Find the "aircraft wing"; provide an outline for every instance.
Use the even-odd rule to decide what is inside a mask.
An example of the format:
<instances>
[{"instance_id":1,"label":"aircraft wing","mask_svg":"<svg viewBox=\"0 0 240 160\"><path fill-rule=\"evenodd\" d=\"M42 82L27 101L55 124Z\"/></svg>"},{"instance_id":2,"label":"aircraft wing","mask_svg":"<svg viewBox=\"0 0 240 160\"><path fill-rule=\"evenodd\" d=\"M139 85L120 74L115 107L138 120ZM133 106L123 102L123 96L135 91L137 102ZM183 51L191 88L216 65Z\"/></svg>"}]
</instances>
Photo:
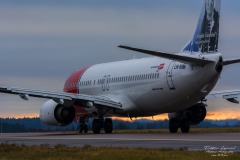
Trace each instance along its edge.
<instances>
[{"instance_id":1,"label":"aircraft wing","mask_svg":"<svg viewBox=\"0 0 240 160\"><path fill-rule=\"evenodd\" d=\"M194 63L200 65L205 65L213 62L214 61L203 59L201 59L197 57L193 57L180 55L167 53L154 51L147 50L125 46L120 45L120 46L117 47L122 48L134 51L143 53L155 56L158 56L159 57L168 59L173 60L179 61L185 63L185 62L189 62Z\"/></svg>"},{"instance_id":2,"label":"aircraft wing","mask_svg":"<svg viewBox=\"0 0 240 160\"><path fill-rule=\"evenodd\" d=\"M238 97L240 97L240 90L226 90L224 91L214 91L210 92L206 98L206 99L217 98L222 98L227 100L233 103L239 104Z\"/></svg>"},{"instance_id":3,"label":"aircraft wing","mask_svg":"<svg viewBox=\"0 0 240 160\"><path fill-rule=\"evenodd\" d=\"M38 90L28 89L22 88L8 87L4 87L0 86L0 93L12 94L19 95L22 99L27 100L29 99L29 96L32 97L42 98L53 99L56 103L63 104L81 105L83 107L93 107L94 105L95 104L104 106L109 108L122 109L122 104L113 100L108 97L99 95L93 95L77 94L62 92L57 92Z\"/></svg>"}]
</instances>

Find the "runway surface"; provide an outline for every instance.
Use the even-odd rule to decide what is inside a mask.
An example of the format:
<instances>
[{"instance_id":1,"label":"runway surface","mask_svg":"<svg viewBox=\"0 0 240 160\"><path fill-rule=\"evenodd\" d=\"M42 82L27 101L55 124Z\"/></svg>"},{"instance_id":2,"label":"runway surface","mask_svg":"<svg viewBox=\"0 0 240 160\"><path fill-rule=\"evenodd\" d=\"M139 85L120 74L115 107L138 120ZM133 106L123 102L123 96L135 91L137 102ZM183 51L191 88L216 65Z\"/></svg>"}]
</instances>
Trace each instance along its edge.
<instances>
[{"instance_id":1,"label":"runway surface","mask_svg":"<svg viewBox=\"0 0 240 160\"><path fill-rule=\"evenodd\" d=\"M61 133L0 133L0 143L11 143L31 145L48 145L53 146L57 144L64 144L71 147L73 146L77 146L81 147L87 144L98 147L99 146L125 147L134 148L138 147L145 148L170 148L177 149L183 147L189 150L205 150L205 147L208 146L218 148L226 147L231 148L235 147L234 151L240 151L240 133L193 133L185 134L177 133L179 134L161 133L147 133L115 134L79 134L75 133L71 134Z\"/></svg>"}]
</instances>

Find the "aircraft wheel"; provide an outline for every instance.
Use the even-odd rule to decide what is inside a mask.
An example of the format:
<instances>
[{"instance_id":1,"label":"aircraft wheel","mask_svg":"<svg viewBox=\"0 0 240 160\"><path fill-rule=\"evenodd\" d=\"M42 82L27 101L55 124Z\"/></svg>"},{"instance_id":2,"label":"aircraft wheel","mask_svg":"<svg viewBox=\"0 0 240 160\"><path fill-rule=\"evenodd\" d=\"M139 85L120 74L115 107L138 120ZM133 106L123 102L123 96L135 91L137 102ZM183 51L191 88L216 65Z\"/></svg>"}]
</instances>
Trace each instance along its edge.
<instances>
[{"instance_id":1,"label":"aircraft wheel","mask_svg":"<svg viewBox=\"0 0 240 160\"><path fill-rule=\"evenodd\" d=\"M105 119L104 123L104 127L105 133L112 133L113 127L112 123L112 119L108 118L106 119Z\"/></svg>"},{"instance_id":2,"label":"aircraft wheel","mask_svg":"<svg viewBox=\"0 0 240 160\"><path fill-rule=\"evenodd\" d=\"M79 124L78 129L79 133L82 133L83 129L82 125Z\"/></svg>"},{"instance_id":3,"label":"aircraft wheel","mask_svg":"<svg viewBox=\"0 0 240 160\"><path fill-rule=\"evenodd\" d=\"M173 119L170 119L169 125L169 129L170 133L176 133L178 130L179 124L176 118L171 118Z\"/></svg>"},{"instance_id":4,"label":"aircraft wheel","mask_svg":"<svg viewBox=\"0 0 240 160\"><path fill-rule=\"evenodd\" d=\"M185 118L181 120L180 125L182 133L188 133L190 129L190 124L188 119Z\"/></svg>"},{"instance_id":5,"label":"aircraft wheel","mask_svg":"<svg viewBox=\"0 0 240 160\"><path fill-rule=\"evenodd\" d=\"M99 134L101 130L102 126L101 127L101 123L99 119L94 119L92 125L92 129L94 134Z\"/></svg>"},{"instance_id":6,"label":"aircraft wheel","mask_svg":"<svg viewBox=\"0 0 240 160\"><path fill-rule=\"evenodd\" d=\"M88 127L85 123L83 126L83 129L84 133L88 133Z\"/></svg>"}]
</instances>

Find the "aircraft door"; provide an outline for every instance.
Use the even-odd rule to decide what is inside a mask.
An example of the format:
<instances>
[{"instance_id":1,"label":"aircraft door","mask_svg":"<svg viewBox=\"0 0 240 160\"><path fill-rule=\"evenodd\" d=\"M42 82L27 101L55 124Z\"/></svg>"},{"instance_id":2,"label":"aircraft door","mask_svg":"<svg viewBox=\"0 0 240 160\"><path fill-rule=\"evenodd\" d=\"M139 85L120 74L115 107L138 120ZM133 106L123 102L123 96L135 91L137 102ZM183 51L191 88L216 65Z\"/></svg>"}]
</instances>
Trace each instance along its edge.
<instances>
[{"instance_id":1,"label":"aircraft door","mask_svg":"<svg viewBox=\"0 0 240 160\"><path fill-rule=\"evenodd\" d=\"M108 77L104 76L102 80L102 90L105 91L106 87L106 78Z\"/></svg>"},{"instance_id":2,"label":"aircraft door","mask_svg":"<svg viewBox=\"0 0 240 160\"><path fill-rule=\"evenodd\" d=\"M173 77L172 73L174 66L176 62L174 61L172 61L169 65L167 71L166 77L167 79L167 83L170 90L175 90L175 87L173 81Z\"/></svg>"},{"instance_id":3,"label":"aircraft door","mask_svg":"<svg viewBox=\"0 0 240 160\"><path fill-rule=\"evenodd\" d=\"M110 75L107 76L105 75L102 80L102 90L104 91L108 91L110 87L109 85L110 81Z\"/></svg>"},{"instance_id":4,"label":"aircraft door","mask_svg":"<svg viewBox=\"0 0 240 160\"><path fill-rule=\"evenodd\" d=\"M110 79L110 75L108 75L107 78L106 90L109 90L110 86L109 87Z\"/></svg>"}]
</instances>

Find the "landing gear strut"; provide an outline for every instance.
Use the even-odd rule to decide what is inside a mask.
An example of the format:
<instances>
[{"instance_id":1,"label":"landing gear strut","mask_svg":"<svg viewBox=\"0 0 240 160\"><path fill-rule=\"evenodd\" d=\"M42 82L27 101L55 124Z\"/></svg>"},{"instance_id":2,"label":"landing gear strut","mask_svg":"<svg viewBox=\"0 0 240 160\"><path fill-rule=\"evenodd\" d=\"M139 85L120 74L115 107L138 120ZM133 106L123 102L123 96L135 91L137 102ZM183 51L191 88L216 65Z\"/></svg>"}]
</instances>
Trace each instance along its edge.
<instances>
[{"instance_id":1,"label":"landing gear strut","mask_svg":"<svg viewBox=\"0 0 240 160\"><path fill-rule=\"evenodd\" d=\"M86 122L86 119L82 117L81 116L78 120L79 126L78 124L78 129L79 133L83 133L81 132L87 133L88 131L88 127L85 122Z\"/></svg>"}]
</instances>

